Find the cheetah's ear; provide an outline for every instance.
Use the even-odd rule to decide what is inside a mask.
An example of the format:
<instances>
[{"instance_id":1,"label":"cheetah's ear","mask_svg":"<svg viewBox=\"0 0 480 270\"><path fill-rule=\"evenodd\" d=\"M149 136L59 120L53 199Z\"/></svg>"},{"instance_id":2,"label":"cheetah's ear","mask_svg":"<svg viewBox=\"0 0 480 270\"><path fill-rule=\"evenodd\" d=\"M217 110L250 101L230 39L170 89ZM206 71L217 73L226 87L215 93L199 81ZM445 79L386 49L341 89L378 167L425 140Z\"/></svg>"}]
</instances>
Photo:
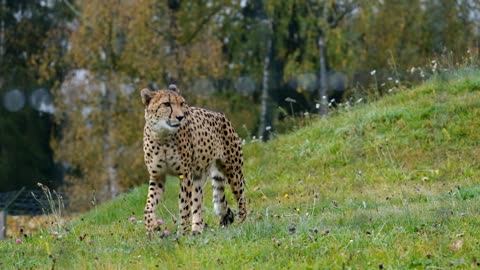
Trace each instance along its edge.
<instances>
[{"instance_id":1,"label":"cheetah's ear","mask_svg":"<svg viewBox=\"0 0 480 270\"><path fill-rule=\"evenodd\" d=\"M146 88L145 88L141 90L141 94L142 102L146 107L148 105L154 94L154 92Z\"/></svg>"},{"instance_id":2,"label":"cheetah's ear","mask_svg":"<svg viewBox=\"0 0 480 270\"><path fill-rule=\"evenodd\" d=\"M170 84L168 88L168 90L172 91L179 92L179 91L176 85L174 84Z\"/></svg>"}]
</instances>

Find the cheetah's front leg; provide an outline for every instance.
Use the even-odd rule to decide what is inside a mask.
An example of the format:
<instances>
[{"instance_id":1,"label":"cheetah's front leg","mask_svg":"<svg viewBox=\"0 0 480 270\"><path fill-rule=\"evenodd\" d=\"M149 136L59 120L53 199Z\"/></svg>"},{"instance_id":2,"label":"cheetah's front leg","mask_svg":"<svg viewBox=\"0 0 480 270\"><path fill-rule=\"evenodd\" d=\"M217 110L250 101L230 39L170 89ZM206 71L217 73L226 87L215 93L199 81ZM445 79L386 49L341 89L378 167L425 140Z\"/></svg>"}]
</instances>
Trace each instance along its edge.
<instances>
[{"instance_id":1,"label":"cheetah's front leg","mask_svg":"<svg viewBox=\"0 0 480 270\"><path fill-rule=\"evenodd\" d=\"M179 203L179 207L181 219L179 230L179 235L183 235L189 230L191 213L190 208L192 205L192 190L193 182L190 174L189 176L184 176L180 177L180 184Z\"/></svg>"},{"instance_id":2,"label":"cheetah's front leg","mask_svg":"<svg viewBox=\"0 0 480 270\"><path fill-rule=\"evenodd\" d=\"M155 210L159 202L164 191L165 185L165 176L152 176L151 174L149 182L149 187L147 196L147 200L144 211L145 227L146 225L147 233L150 235L158 225L157 224L155 214Z\"/></svg>"},{"instance_id":3,"label":"cheetah's front leg","mask_svg":"<svg viewBox=\"0 0 480 270\"><path fill-rule=\"evenodd\" d=\"M203 211L202 207L203 201L203 190L206 179L206 177L202 176L204 177L194 179L193 183L192 206L192 213L193 211L192 220L192 234L198 234L202 233L204 225L203 218Z\"/></svg>"}]
</instances>

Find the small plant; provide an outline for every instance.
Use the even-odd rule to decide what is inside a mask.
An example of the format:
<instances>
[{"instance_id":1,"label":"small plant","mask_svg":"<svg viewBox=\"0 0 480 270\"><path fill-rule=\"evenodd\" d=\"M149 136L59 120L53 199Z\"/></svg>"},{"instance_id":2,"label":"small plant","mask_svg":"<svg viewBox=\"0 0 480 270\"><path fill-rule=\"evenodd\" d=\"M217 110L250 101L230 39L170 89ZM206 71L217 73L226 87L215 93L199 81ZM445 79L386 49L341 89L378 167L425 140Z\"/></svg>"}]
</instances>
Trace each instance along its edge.
<instances>
[{"instance_id":1,"label":"small plant","mask_svg":"<svg viewBox=\"0 0 480 270\"><path fill-rule=\"evenodd\" d=\"M64 228L64 220L61 215L64 215L65 207L63 197L54 190L52 191L46 186L40 183L37 183L37 186L41 188L46 199L47 200L37 197L33 192L31 193L35 200L41 205L44 215L50 217L50 222L48 223L54 227L49 230L53 235L57 236L61 233Z\"/></svg>"}]
</instances>

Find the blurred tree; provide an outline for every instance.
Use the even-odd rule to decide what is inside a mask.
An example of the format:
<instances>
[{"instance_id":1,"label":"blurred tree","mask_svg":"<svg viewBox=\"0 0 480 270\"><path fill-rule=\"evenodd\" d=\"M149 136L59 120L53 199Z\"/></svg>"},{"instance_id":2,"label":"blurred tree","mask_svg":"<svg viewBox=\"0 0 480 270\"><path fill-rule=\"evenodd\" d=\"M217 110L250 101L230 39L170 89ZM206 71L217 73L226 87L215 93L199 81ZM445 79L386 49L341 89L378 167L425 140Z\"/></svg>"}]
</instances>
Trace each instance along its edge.
<instances>
[{"instance_id":1,"label":"blurred tree","mask_svg":"<svg viewBox=\"0 0 480 270\"><path fill-rule=\"evenodd\" d=\"M148 0L136 1L109 0L79 2L80 17L75 30L71 34L69 39L70 45L68 55L64 58L71 67L69 74L55 92L58 123L62 124L61 135L52 140L57 159L65 161L70 169L67 179L78 200L89 202L90 191L95 189L99 200L113 197L120 191L145 181L146 177L142 156L143 105L137 97L138 89L150 85L153 89L160 85L165 86L172 81L179 81L181 91L189 94L189 102L194 101L194 97L201 94L186 86L191 84L195 78L204 77L219 78L223 73L224 63L222 59L221 44L214 34L231 1L216 1L207 6L193 1L165 1Z\"/></svg>"},{"instance_id":2,"label":"blurred tree","mask_svg":"<svg viewBox=\"0 0 480 270\"><path fill-rule=\"evenodd\" d=\"M129 1L107 0L109 1L90 1L80 2L78 9L80 13L77 24L69 37L70 48L64 59L70 67L68 74L55 91L56 110L56 118L61 127L60 135L53 138L52 144L58 161L62 160L68 167L66 178L69 190L74 195L72 199L79 208L85 208L90 200L92 190L95 190L96 199L100 201L114 196L129 185L129 177L135 178L140 171L141 157L135 150L141 148L140 141L134 139L133 133L141 134L141 108L139 103L131 102L136 86L132 78L126 73L127 69L124 65L129 22L133 3ZM126 165L127 160L132 163Z\"/></svg>"},{"instance_id":3,"label":"blurred tree","mask_svg":"<svg viewBox=\"0 0 480 270\"><path fill-rule=\"evenodd\" d=\"M135 91L148 85L153 88L164 87L172 82L176 82L191 104L223 110L238 123L256 122L258 128L259 107L261 88L268 89L269 98L264 107L270 111L263 120L264 128L273 122L276 105L289 107L287 97L296 99L288 113L313 110L325 94L318 91L321 85L324 92L331 83L333 70L339 70L352 77L359 72L370 76L371 69L383 70L400 78L407 68L427 63L442 48L449 48L458 53L472 45L476 36L472 21L472 7L477 1L414 0L409 2L362 0L306 0L251 0L245 1L218 0L205 2L188 0L107 0L103 1L77 1L78 7L74 6L72 1L61 1L77 16L73 23L49 31L38 61L32 61L45 82L56 83L56 119L61 128L58 136L52 141L57 159L65 162L69 167L68 182L77 187L97 190L97 195L109 197L146 179L141 153L142 119L143 109ZM253 124L248 125L244 134L252 134ZM322 38L325 48L321 49L319 45ZM237 93L225 89L236 89ZM368 79L360 82L368 84Z\"/></svg>"},{"instance_id":4,"label":"blurred tree","mask_svg":"<svg viewBox=\"0 0 480 270\"><path fill-rule=\"evenodd\" d=\"M343 27L353 12L358 10L362 1L358 0L338 1L325 0L323 1L306 1L290 0L288 1L269 1L267 5L267 9L274 22L273 25L275 34L277 52L276 57L284 60L284 78L289 79L303 72L316 72L320 70L318 39L323 38L327 45L325 54L328 55L328 47L332 44L341 43L347 37L336 34L337 29ZM327 56L328 63L337 56ZM340 53L334 47L335 53Z\"/></svg>"},{"instance_id":5,"label":"blurred tree","mask_svg":"<svg viewBox=\"0 0 480 270\"><path fill-rule=\"evenodd\" d=\"M319 93L320 61L319 39L323 38L327 44L323 53L328 58L336 59L327 54L327 46L343 44L346 37L337 33L337 29L342 27L346 18L359 6L360 1L356 0L342 1L300 1L296 0L270 1L253 0L246 1L238 16L231 16L236 22L229 24L233 26L226 32L228 43L228 47L225 51L231 66L230 74L254 74L254 78L257 83L257 90L264 78L270 78L267 85L262 82L262 89L270 89L269 94L278 104L286 104L285 98L293 96L297 100L297 104L307 111L314 107L316 98L327 95ZM265 128L272 119L272 113L265 113L265 95L262 93L262 113L258 133L265 135ZM341 49L335 48L335 53L343 53L342 49L349 50L348 46L343 45ZM304 74L312 75L307 77L312 80L306 84L302 79ZM323 79L327 79L328 60L325 65ZM268 61L270 67L266 70L262 70ZM288 91L292 86L296 88L294 92ZM272 43L271 48L268 44L270 39ZM327 83L323 83L326 92ZM338 54L334 54L336 58L340 58ZM271 25L271 29L266 25Z\"/></svg>"},{"instance_id":6,"label":"blurred tree","mask_svg":"<svg viewBox=\"0 0 480 270\"><path fill-rule=\"evenodd\" d=\"M429 0L424 2L425 10L424 17L422 21L424 32L425 41L424 45L426 54L421 57L430 57L434 54L438 55L449 51L458 57L463 56L475 40L473 16L474 10L471 8L475 1L462 0L458 1L438 0Z\"/></svg>"},{"instance_id":7,"label":"blurred tree","mask_svg":"<svg viewBox=\"0 0 480 270\"><path fill-rule=\"evenodd\" d=\"M67 10L63 4L56 1L30 1L22 0L14 1L0 0L0 99L3 103L0 103L0 136L0 191L17 189L23 186L33 188L36 182L41 182L55 186L62 177L55 174L55 169L52 152L49 146L49 138L52 131L52 119L49 113L42 112L35 105L37 101L34 90L41 88L49 89L51 85L47 82L37 80L41 75L35 64L37 55L45 50L44 42L48 40L48 32L58 25L72 17L71 13ZM14 89L18 89L17 94L12 94Z\"/></svg>"},{"instance_id":8,"label":"blurred tree","mask_svg":"<svg viewBox=\"0 0 480 270\"><path fill-rule=\"evenodd\" d=\"M231 17L224 28L225 42L224 51L231 68L227 72L227 76L253 74L258 95L263 74L262 69L266 52L268 34L262 26L262 20L271 21L273 30L272 58L270 62L270 95L277 105L288 107L285 97L293 97L297 102L293 104L295 110L310 110L315 107L315 103L326 105L325 94L317 92L320 87L326 92L328 86L332 84L332 69L340 70L354 79L355 83L366 86L375 81L370 72L374 70L377 77L376 83L382 84L390 77L403 81L412 67L427 67L432 59L446 54L463 56L474 43L477 36L473 30L478 1L445 1L441 0L385 1L363 0L337 1L330 0L320 1L299 1L295 0L275 1L247 0ZM319 40L323 38L325 67L321 68ZM450 63L456 63L458 59L450 59ZM388 87L384 89L377 86L380 91L386 91ZM291 87L296 87L296 92L290 91ZM261 13L266 8L266 15Z\"/></svg>"},{"instance_id":9,"label":"blurred tree","mask_svg":"<svg viewBox=\"0 0 480 270\"><path fill-rule=\"evenodd\" d=\"M384 3L379 2L373 5L365 5L359 15L358 21L352 22L361 34L361 45L363 52L358 55L363 59L356 65L361 65L369 67L373 69L388 68L395 70L399 66L403 67L408 64L417 65L411 61L419 60L412 57L419 54L421 49L423 40L421 23L423 16L420 0L414 0L409 2L399 1L387 1Z\"/></svg>"},{"instance_id":10,"label":"blurred tree","mask_svg":"<svg viewBox=\"0 0 480 270\"><path fill-rule=\"evenodd\" d=\"M357 33L351 41L358 60L352 62L351 68L353 72L366 74L368 78L370 70L375 70L378 84L386 81L387 77L393 77L402 81L413 67L427 69L432 60L447 60L451 64L457 63L459 59L465 55L468 49L474 47L477 36L474 27L474 14L478 13L478 9L475 5L475 1L411 0L413 1L368 1L354 17L348 22L348 27L353 33ZM445 56L454 56L458 59L446 59ZM362 78L361 82L368 83L368 79ZM381 92L388 89L378 88Z\"/></svg>"},{"instance_id":11,"label":"blurred tree","mask_svg":"<svg viewBox=\"0 0 480 270\"><path fill-rule=\"evenodd\" d=\"M194 1L186 1L172 0L168 2L151 0L143 0L132 3L130 7L132 11L128 21L128 29L125 33L125 49L122 65L126 72L134 76L153 82L167 84L174 81L181 86L187 86L195 79L203 77L220 78L224 73L225 62L222 57L222 43L216 35L216 30L221 26L221 22L227 17L232 2L226 0L212 1L207 5ZM191 90L184 87L180 89Z\"/></svg>"}]
</instances>

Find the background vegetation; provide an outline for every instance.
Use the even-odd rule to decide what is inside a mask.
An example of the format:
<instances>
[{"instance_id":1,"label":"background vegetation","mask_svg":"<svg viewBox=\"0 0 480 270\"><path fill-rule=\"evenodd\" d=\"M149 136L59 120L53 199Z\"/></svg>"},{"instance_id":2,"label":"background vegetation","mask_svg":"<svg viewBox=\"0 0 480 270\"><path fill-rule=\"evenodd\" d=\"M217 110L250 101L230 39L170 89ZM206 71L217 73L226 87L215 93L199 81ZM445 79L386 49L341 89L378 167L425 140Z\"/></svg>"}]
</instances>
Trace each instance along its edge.
<instances>
[{"instance_id":1,"label":"background vegetation","mask_svg":"<svg viewBox=\"0 0 480 270\"><path fill-rule=\"evenodd\" d=\"M146 86L161 88L175 81L191 104L225 112L233 121L238 132L248 141L268 127L272 135L294 130L313 119L320 101L320 37L324 39L327 73L331 98L339 96L334 92L346 89L344 102L350 104L360 101L373 100L396 89L423 81L436 72L455 69L459 63L477 66L479 1L413 0L408 2L363 0L334 1L264 0L239 1L221 0L200 2L185 0L160 1L156 0L127 1L119 0L97 1L66 0L1 1L0 26L0 90L5 104L9 104L7 95L17 88L23 98L18 109L2 106L0 112L1 139L0 150L0 191L10 190L20 185L31 187L38 181L67 190L69 205L81 210L91 207L91 195L94 191L98 201L105 201L144 182L147 178L142 159L141 146L143 109L137 91ZM47 89L40 102L31 101L34 91L40 88ZM261 89L267 89L267 99L262 103ZM261 115L260 103L267 109L266 115ZM262 84L266 74L269 80Z\"/></svg>"}]
</instances>

